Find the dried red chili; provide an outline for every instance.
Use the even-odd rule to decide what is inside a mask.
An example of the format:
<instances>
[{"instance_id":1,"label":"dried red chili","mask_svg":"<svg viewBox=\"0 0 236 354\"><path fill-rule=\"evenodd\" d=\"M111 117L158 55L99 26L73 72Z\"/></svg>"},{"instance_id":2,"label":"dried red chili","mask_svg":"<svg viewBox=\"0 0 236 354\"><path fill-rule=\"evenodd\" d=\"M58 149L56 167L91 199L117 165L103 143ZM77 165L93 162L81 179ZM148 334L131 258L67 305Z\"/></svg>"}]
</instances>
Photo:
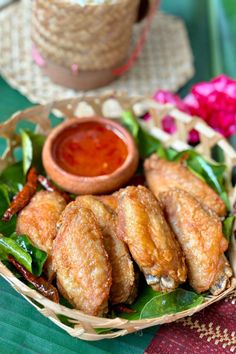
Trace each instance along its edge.
<instances>
[{"instance_id":1,"label":"dried red chili","mask_svg":"<svg viewBox=\"0 0 236 354\"><path fill-rule=\"evenodd\" d=\"M59 189L54 185L45 177L41 175L39 175L38 178L39 183L48 191L50 192L54 192L52 191L59 193L65 200L68 203L72 200L69 194L65 192L64 192Z\"/></svg>"},{"instance_id":2,"label":"dried red chili","mask_svg":"<svg viewBox=\"0 0 236 354\"><path fill-rule=\"evenodd\" d=\"M59 295L57 289L43 278L44 277L37 277L24 268L21 264L16 261L14 257L10 256L8 256L8 260L12 263L22 276L37 289L39 293L51 300L57 303L59 303Z\"/></svg>"},{"instance_id":3,"label":"dried red chili","mask_svg":"<svg viewBox=\"0 0 236 354\"><path fill-rule=\"evenodd\" d=\"M27 177L27 181L23 188L13 199L8 208L5 212L2 218L3 221L8 221L17 213L21 210L28 204L35 193L37 188L38 183L37 178L37 172L36 170L33 166L29 171Z\"/></svg>"}]
</instances>

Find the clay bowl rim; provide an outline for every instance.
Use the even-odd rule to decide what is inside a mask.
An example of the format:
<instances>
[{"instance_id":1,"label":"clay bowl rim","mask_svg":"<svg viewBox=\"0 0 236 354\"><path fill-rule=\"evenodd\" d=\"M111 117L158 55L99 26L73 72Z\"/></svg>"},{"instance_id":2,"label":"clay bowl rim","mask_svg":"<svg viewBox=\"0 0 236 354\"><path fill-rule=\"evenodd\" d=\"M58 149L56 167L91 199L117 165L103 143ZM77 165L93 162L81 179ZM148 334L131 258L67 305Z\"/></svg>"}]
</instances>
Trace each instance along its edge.
<instances>
[{"instance_id":1,"label":"clay bowl rim","mask_svg":"<svg viewBox=\"0 0 236 354\"><path fill-rule=\"evenodd\" d=\"M45 160L47 165L50 164L50 169L56 170L56 172L62 175L75 183L82 182L94 182L95 180L99 182L103 182L109 179L115 178L128 169L134 162L136 160L138 166L139 154L138 149L136 145L135 141L129 132L119 123L113 120L99 116L92 116L90 117L79 117L71 118L61 123L52 130L46 139L43 149L42 156L43 164L47 173L47 169L45 166ZM90 177L88 176L78 176L70 173L66 171L58 165L53 157L52 151L52 147L53 143L60 134L61 132L74 124L79 124L86 122L98 122L106 126L110 126L113 132L118 135L122 139L126 145L128 151L127 156L123 164L110 174L103 175ZM116 132L117 131L121 134L117 134ZM54 182L58 183L57 181Z\"/></svg>"}]
</instances>

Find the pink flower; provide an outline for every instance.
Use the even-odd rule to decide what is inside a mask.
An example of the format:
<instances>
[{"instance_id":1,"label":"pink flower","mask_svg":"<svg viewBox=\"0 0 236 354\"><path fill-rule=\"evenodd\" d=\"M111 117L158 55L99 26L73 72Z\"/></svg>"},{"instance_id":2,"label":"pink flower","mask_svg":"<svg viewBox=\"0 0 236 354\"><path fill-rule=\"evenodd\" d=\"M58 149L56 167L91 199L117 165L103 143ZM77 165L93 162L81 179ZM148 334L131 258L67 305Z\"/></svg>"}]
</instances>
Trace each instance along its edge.
<instances>
[{"instance_id":1,"label":"pink flower","mask_svg":"<svg viewBox=\"0 0 236 354\"><path fill-rule=\"evenodd\" d=\"M188 106L183 102L179 96L167 91L163 90L159 90L154 94L153 98L158 102L163 103L169 103L174 105L180 110L184 112L189 113L189 111Z\"/></svg>"},{"instance_id":2,"label":"pink flower","mask_svg":"<svg viewBox=\"0 0 236 354\"><path fill-rule=\"evenodd\" d=\"M197 115L204 119L209 125L226 137L228 137L236 132L236 81L230 78L225 75L221 75L216 78L207 83L208 82L199 83L193 86L190 94L194 97L195 101L195 105L191 105L191 101L189 107L192 114ZM184 102L188 105L189 100L188 95Z\"/></svg>"},{"instance_id":3,"label":"pink flower","mask_svg":"<svg viewBox=\"0 0 236 354\"><path fill-rule=\"evenodd\" d=\"M168 102L173 104L182 111L199 117L206 121L206 123L226 137L230 136L236 132L236 80L230 78L223 74L209 81L196 84L193 86L189 94L182 100L177 96L165 91L157 91L153 97L159 102L164 103ZM166 132L173 133L176 129L176 128L173 118L169 117L165 117L163 121L163 127ZM189 138L191 143L196 143L198 136L197 131L192 131Z\"/></svg>"},{"instance_id":4,"label":"pink flower","mask_svg":"<svg viewBox=\"0 0 236 354\"><path fill-rule=\"evenodd\" d=\"M186 113L191 114L191 111L188 106L184 101L180 99L180 97L171 93L167 91L161 90L160 90L155 93L153 97L157 102L162 103L170 103L177 107L180 110ZM170 134L173 134L176 130L176 126L174 118L168 115L162 120L162 124L163 130ZM189 135L189 142L193 144L196 144L199 140L199 136L197 131L196 130L192 130Z\"/></svg>"}]
</instances>

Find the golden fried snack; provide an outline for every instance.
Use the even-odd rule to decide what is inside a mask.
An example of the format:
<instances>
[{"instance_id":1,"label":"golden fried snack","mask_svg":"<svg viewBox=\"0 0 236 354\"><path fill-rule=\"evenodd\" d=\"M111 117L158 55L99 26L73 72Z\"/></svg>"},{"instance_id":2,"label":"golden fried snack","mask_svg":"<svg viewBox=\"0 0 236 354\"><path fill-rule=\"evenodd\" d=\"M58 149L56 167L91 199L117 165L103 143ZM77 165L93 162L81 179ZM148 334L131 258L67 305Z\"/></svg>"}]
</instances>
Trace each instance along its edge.
<instances>
[{"instance_id":1,"label":"golden fried snack","mask_svg":"<svg viewBox=\"0 0 236 354\"><path fill-rule=\"evenodd\" d=\"M108 254L112 267L112 284L110 294L110 299L112 304L131 303L137 293L136 288L134 266L127 248L124 242L117 237L116 232L116 217L103 203L92 196L79 196L76 200L77 205L80 207L86 208L92 211L101 229L103 236L105 248Z\"/></svg>"},{"instance_id":2,"label":"golden fried snack","mask_svg":"<svg viewBox=\"0 0 236 354\"><path fill-rule=\"evenodd\" d=\"M38 191L31 200L29 204L20 212L17 219L16 232L19 234L23 234L27 235L35 246L43 250L48 253L48 258L45 267L46 272L49 279L54 275L51 268L51 258L52 244L57 232L56 225L62 212L66 206L65 199L61 195L56 192Z\"/></svg>"},{"instance_id":3,"label":"golden fried snack","mask_svg":"<svg viewBox=\"0 0 236 354\"><path fill-rule=\"evenodd\" d=\"M59 228L57 236L53 243L53 250L52 254L53 266L56 272L58 289L67 300L77 309L91 315L103 315L107 310L108 300L111 284L111 267L108 256L103 244L103 237L94 215L90 210L79 206L76 202L71 202L64 211L60 219Z\"/></svg>"},{"instance_id":4,"label":"golden fried snack","mask_svg":"<svg viewBox=\"0 0 236 354\"><path fill-rule=\"evenodd\" d=\"M224 203L214 190L210 188L207 184L192 173L183 163L179 162L173 162L161 159L155 154L147 159L144 164L145 174L148 185L151 190L157 198L161 192L164 192L174 188L182 189L190 193L203 204L207 206L220 216L226 215L226 207Z\"/></svg>"},{"instance_id":5,"label":"golden fried snack","mask_svg":"<svg viewBox=\"0 0 236 354\"><path fill-rule=\"evenodd\" d=\"M106 195L96 196L96 199L101 201L104 205L110 209L111 211L116 212L116 211L118 207L118 194L117 192L110 195Z\"/></svg>"},{"instance_id":6,"label":"golden fried snack","mask_svg":"<svg viewBox=\"0 0 236 354\"><path fill-rule=\"evenodd\" d=\"M142 186L136 187L128 187L120 191L119 195L118 218L118 236L126 242L134 259L143 272L148 283L154 290L161 291L170 291L186 280L187 271L183 254L179 245L173 233L166 222L162 211L158 202L150 191L146 188Z\"/></svg>"},{"instance_id":7,"label":"golden fried snack","mask_svg":"<svg viewBox=\"0 0 236 354\"><path fill-rule=\"evenodd\" d=\"M191 195L183 190L175 189L160 194L159 197L163 206L167 219L176 235L185 255L188 268L188 276L190 285L199 293L209 290L214 294L218 294L224 290L227 284L229 276L232 276L232 272L227 261L224 257L224 252L228 246L228 242L223 236L221 223L217 215L210 212L205 208Z\"/></svg>"}]
</instances>

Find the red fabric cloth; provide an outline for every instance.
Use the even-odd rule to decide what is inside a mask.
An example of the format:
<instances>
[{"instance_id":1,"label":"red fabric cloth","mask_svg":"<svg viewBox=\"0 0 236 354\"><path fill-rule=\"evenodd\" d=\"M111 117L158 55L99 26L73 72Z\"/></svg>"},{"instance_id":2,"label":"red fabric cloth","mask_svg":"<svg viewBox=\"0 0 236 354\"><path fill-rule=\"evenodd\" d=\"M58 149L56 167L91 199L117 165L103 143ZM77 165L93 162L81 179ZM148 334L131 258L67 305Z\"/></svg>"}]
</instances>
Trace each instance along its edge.
<instances>
[{"instance_id":1,"label":"red fabric cloth","mask_svg":"<svg viewBox=\"0 0 236 354\"><path fill-rule=\"evenodd\" d=\"M215 354L236 353L236 291L232 295L218 303L215 304L193 316L182 319L174 323L162 326L144 353L149 354Z\"/></svg>"}]
</instances>

